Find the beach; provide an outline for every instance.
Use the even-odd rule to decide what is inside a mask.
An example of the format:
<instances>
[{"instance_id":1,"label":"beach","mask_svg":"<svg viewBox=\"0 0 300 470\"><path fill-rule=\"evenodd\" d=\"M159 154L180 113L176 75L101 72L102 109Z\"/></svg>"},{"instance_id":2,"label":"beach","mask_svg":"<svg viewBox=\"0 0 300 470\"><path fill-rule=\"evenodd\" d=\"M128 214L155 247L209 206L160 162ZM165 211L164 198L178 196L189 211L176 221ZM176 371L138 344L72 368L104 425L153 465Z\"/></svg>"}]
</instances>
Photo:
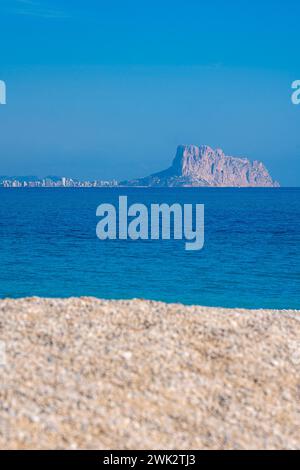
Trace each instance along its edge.
<instances>
[{"instance_id":1,"label":"beach","mask_svg":"<svg viewBox=\"0 0 300 470\"><path fill-rule=\"evenodd\" d=\"M0 301L0 341L2 348L0 359L0 449L267 449L300 449L300 310L253 310L198 307L141 300L114 301L83 298L64 299L27 298L18 300L5 299Z\"/></svg>"}]
</instances>

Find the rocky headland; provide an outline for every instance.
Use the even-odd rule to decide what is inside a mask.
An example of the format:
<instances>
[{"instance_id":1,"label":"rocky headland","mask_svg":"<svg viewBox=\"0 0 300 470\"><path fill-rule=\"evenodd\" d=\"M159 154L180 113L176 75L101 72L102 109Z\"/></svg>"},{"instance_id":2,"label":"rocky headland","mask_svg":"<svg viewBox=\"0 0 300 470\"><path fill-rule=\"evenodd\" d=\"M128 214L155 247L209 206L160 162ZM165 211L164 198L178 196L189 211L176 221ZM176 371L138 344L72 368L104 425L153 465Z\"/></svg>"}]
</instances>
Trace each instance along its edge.
<instances>
[{"instance_id":1,"label":"rocky headland","mask_svg":"<svg viewBox=\"0 0 300 470\"><path fill-rule=\"evenodd\" d=\"M119 183L125 186L143 186L174 187L178 186L199 187L204 187L208 186L217 187L279 187L279 183L273 180L268 171L262 162L256 161L252 162L246 158L239 158L225 155L222 149L214 150L208 146L184 145L180 145L177 149L176 155L170 168L161 172L146 177Z\"/></svg>"}]
</instances>

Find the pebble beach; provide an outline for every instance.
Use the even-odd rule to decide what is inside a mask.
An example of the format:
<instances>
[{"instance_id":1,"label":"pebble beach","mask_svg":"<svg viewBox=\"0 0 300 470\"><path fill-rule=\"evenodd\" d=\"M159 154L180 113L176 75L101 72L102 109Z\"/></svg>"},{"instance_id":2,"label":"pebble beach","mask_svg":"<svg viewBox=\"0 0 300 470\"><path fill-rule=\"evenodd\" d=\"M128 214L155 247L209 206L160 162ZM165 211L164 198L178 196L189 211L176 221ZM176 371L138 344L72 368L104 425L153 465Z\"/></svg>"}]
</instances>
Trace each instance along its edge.
<instances>
[{"instance_id":1,"label":"pebble beach","mask_svg":"<svg viewBox=\"0 0 300 470\"><path fill-rule=\"evenodd\" d=\"M110 301L87 298L54 299L29 298L17 300L5 299L0 301L0 449L7 449L229 449L300 449L300 311L249 310L197 307L140 300Z\"/></svg>"}]
</instances>

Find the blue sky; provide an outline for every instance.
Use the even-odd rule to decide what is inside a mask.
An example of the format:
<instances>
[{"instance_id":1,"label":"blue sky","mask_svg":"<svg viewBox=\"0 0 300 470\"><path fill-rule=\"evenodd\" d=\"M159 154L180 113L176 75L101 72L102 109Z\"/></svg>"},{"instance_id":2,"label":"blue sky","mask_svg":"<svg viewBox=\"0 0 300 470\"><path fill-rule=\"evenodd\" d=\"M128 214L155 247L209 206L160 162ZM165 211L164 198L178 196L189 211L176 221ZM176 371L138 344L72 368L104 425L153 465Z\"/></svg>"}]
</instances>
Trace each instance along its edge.
<instances>
[{"instance_id":1,"label":"blue sky","mask_svg":"<svg viewBox=\"0 0 300 470\"><path fill-rule=\"evenodd\" d=\"M274 177L286 185L300 185L300 108L291 104L291 82L300 78L300 3L296 1L176 1L130 1L72 0L66 1L0 0L0 78L7 83L7 105L0 107L1 144L0 153L0 174L70 175L74 177L125 178L145 175L164 168L172 161L178 143L206 144L222 148L228 154L263 160Z\"/></svg>"}]
</instances>

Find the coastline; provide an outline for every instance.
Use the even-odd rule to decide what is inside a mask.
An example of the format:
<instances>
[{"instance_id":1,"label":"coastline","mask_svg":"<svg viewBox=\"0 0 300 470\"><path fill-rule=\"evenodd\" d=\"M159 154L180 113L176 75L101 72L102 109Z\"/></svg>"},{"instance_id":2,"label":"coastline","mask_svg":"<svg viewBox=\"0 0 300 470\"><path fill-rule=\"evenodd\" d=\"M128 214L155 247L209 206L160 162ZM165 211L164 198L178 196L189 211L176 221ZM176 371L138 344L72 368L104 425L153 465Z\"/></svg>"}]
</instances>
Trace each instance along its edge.
<instances>
[{"instance_id":1,"label":"coastline","mask_svg":"<svg viewBox=\"0 0 300 470\"><path fill-rule=\"evenodd\" d=\"M111 301L92 298L51 299L28 298L16 300L6 299L0 301L0 341L5 342L5 363L1 364L0 409L0 449L173 449L300 449L299 425L300 310L251 310L188 306L141 300Z\"/></svg>"}]
</instances>

